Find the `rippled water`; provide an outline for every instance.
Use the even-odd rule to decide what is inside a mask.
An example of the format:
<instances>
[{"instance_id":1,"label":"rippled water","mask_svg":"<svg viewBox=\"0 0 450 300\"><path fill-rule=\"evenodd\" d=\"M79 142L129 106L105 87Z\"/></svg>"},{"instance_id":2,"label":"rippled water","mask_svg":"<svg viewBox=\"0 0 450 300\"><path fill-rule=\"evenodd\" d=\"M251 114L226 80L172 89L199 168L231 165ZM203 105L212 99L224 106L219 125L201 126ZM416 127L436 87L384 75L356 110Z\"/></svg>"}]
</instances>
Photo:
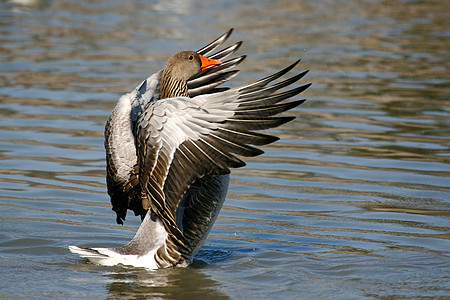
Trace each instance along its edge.
<instances>
[{"instance_id":1,"label":"rippled water","mask_svg":"<svg viewBox=\"0 0 450 300\"><path fill-rule=\"evenodd\" d=\"M221 4L204 1L94 1L0 1L0 298L101 298L228 299L278 298L283 299L382 299L449 298L449 213L450 183L449 160L450 14L445 1L228 1ZM106 195L103 131L105 121L120 95L129 91L150 74L160 69L169 55L181 49L197 49L229 28L236 27L231 41L244 40L240 53L249 54L233 84L237 85L274 72L300 57L303 61L296 70L311 69L306 80L314 85L303 94L309 100L293 112L298 119L274 131L282 140L267 147L263 156L249 159L247 167L233 171L232 184L224 207L206 243L191 267L152 271L122 267L104 267L88 263L67 251L68 244L91 246L120 246L132 238L140 222L130 214L124 226L117 226Z\"/></svg>"}]
</instances>

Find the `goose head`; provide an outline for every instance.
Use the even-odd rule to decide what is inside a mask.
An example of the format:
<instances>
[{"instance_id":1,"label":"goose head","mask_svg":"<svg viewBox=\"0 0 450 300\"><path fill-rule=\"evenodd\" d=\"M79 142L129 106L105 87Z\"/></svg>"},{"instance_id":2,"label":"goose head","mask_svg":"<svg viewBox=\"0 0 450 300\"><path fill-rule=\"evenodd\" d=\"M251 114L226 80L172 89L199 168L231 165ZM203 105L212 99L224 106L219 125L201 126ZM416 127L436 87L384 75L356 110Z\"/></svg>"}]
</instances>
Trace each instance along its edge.
<instances>
[{"instance_id":1,"label":"goose head","mask_svg":"<svg viewBox=\"0 0 450 300\"><path fill-rule=\"evenodd\" d=\"M218 60L216 60L205 57L193 51L180 51L169 58L164 69L161 80L161 99L180 96L188 96L188 92L187 83L188 79L202 71L222 63Z\"/></svg>"}]
</instances>

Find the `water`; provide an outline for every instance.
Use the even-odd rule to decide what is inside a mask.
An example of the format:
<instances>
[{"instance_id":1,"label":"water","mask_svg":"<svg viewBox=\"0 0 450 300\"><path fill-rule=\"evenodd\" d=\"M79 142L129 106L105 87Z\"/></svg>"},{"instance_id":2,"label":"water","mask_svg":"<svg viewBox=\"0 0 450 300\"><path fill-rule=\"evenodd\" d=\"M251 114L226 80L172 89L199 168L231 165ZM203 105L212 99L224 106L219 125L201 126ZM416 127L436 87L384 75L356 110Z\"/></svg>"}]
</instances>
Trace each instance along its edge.
<instances>
[{"instance_id":1,"label":"water","mask_svg":"<svg viewBox=\"0 0 450 300\"><path fill-rule=\"evenodd\" d=\"M273 299L424 299L449 298L449 226L450 175L449 170L449 45L449 11L445 1L228 1L221 4L202 1L94 1L30 1L0 1L0 266L0 298L83 299L125 298L196 299ZM314 83L303 95L309 100L293 112L298 119L273 131L282 140L266 148L264 156L248 159L247 167L233 171L232 182L225 205L206 243L191 267L152 271L122 267L104 267L88 263L68 251L67 245L102 246L120 246L132 238L140 222L130 214L124 226L117 225L106 194L103 131L105 121L120 95L129 91L150 74L160 69L170 54L183 49L197 49L230 28L236 28L231 41L244 40L240 53L249 54L232 86L242 84L274 72L300 57L303 61L296 70L311 69L305 81Z\"/></svg>"}]
</instances>

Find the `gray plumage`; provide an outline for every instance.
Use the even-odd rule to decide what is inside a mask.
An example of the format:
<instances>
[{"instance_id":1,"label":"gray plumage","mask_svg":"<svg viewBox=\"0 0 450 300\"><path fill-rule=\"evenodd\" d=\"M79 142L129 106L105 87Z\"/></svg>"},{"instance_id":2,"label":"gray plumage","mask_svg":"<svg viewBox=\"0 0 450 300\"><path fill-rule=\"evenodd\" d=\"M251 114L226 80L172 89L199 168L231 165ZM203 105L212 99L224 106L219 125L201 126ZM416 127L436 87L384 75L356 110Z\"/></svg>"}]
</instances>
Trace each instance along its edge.
<instances>
[{"instance_id":1,"label":"gray plumage","mask_svg":"<svg viewBox=\"0 0 450 300\"><path fill-rule=\"evenodd\" d=\"M246 164L238 156L257 156L264 152L254 146L270 144L279 138L254 131L278 126L294 118L276 115L300 105L304 100L284 101L306 89L309 84L285 91L277 92L301 79L307 71L274 84L268 85L297 66L298 61L277 73L245 86L230 89L217 87L239 73L234 67L244 60L245 56L233 58L200 72L200 57L209 54L222 44L231 34L231 30L197 52L185 51L177 53L168 60L165 69L149 77L130 93L122 96L107 122L105 130L105 144L107 160L107 185L113 209L117 214L117 223L122 224L128 208L144 218L136 235L130 243L117 249L90 249L71 247L72 251L86 257L102 260L106 256L146 257L150 253L159 268L190 262L205 240L221 208L228 188L230 168L242 167ZM208 57L222 60L235 52L241 46L239 42Z\"/></svg>"}]
</instances>

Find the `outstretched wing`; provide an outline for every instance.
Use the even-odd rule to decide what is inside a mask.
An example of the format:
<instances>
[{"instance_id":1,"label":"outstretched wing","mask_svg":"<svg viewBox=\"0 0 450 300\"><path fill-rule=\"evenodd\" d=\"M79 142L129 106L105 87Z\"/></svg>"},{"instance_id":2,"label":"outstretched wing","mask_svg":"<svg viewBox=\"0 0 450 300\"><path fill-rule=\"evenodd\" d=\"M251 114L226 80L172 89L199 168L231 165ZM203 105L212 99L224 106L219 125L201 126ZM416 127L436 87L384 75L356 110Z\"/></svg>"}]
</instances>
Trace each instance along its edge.
<instances>
[{"instance_id":1,"label":"outstretched wing","mask_svg":"<svg viewBox=\"0 0 450 300\"><path fill-rule=\"evenodd\" d=\"M234 155L247 156L261 155L263 151L250 145L263 145L276 141L277 137L254 132L256 130L273 128L291 120L295 117L275 116L299 105L305 100L282 101L304 91L310 84L305 85L282 92L276 91L297 81L305 75L306 71L282 81L268 86L268 84L291 70L298 62L273 75L242 87L212 94L202 95L193 98L181 97L158 100L150 105L138 120L136 131L140 186L143 188L141 195L143 208L150 208L160 218L169 234L169 239L178 246L182 253L190 253L192 249L187 248L182 231L177 224L176 211L181 199L190 186L198 179L208 175L229 174L229 168L243 167L245 163Z\"/></svg>"},{"instance_id":2,"label":"outstretched wing","mask_svg":"<svg viewBox=\"0 0 450 300\"><path fill-rule=\"evenodd\" d=\"M136 215L145 215L146 210L141 206L139 184L139 169L137 163L135 140L133 129L138 117L148 103L159 99L159 86L161 71L146 79L130 93L122 96L107 122L105 128L105 144L107 168L107 186L113 209L117 215L117 224L123 224L128 209L133 210ZM189 93L191 97L204 93L209 93L221 91L216 87L237 74L236 70L229 70L239 64L246 56L242 56L225 61L221 66L201 72L189 83ZM217 59L224 59L239 48L241 41L215 53L210 54L223 44L231 34L234 29L231 29L197 52L202 55Z\"/></svg>"},{"instance_id":3,"label":"outstretched wing","mask_svg":"<svg viewBox=\"0 0 450 300\"><path fill-rule=\"evenodd\" d=\"M197 53L212 59L222 60L221 64L212 68L200 72L189 79L187 83L190 97L194 97L201 94L218 92L228 90L226 87L216 88L221 84L227 81L238 74L240 70L231 70L247 57L244 55L224 61L224 59L237 51L242 44L242 40L228 47L213 54L209 54L222 44L232 33L233 29L230 30L210 44L197 51Z\"/></svg>"}]
</instances>

